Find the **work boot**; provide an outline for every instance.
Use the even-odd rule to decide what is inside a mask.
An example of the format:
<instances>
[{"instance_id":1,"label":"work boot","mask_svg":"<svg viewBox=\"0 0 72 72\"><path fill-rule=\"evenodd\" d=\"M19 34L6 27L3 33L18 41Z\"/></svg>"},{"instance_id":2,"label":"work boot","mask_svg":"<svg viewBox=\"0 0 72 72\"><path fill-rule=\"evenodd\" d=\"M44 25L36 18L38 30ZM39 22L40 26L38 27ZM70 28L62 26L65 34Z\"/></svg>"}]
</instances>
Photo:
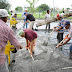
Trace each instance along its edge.
<instances>
[{"instance_id":1,"label":"work boot","mask_svg":"<svg viewBox=\"0 0 72 72\"><path fill-rule=\"evenodd\" d=\"M34 51L31 52L34 54Z\"/></svg>"},{"instance_id":2,"label":"work boot","mask_svg":"<svg viewBox=\"0 0 72 72\"><path fill-rule=\"evenodd\" d=\"M12 63L16 62L14 61L16 60L12 60Z\"/></svg>"},{"instance_id":3,"label":"work boot","mask_svg":"<svg viewBox=\"0 0 72 72\"><path fill-rule=\"evenodd\" d=\"M31 29L34 30L34 28Z\"/></svg>"},{"instance_id":4,"label":"work boot","mask_svg":"<svg viewBox=\"0 0 72 72\"><path fill-rule=\"evenodd\" d=\"M39 30L35 28L35 31L37 31Z\"/></svg>"}]
</instances>

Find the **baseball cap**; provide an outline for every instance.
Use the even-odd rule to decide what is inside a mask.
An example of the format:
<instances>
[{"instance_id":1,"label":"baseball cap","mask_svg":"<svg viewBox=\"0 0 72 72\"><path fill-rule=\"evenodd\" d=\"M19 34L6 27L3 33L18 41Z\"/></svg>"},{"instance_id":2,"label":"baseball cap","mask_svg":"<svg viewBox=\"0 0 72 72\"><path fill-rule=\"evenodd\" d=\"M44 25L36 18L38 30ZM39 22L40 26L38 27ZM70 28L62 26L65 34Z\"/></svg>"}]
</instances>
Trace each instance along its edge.
<instances>
[{"instance_id":1,"label":"baseball cap","mask_svg":"<svg viewBox=\"0 0 72 72\"><path fill-rule=\"evenodd\" d=\"M23 32L25 31L21 30L17 33L21 36L23 34L25 33Z\"/></svg>"},{"instance_id":2,"label":"baseball cap","mask_svg":"<svg viewBox=\"0 0 72 72\"><path fill-rule=\"evenodd\" d=\"M27 12L24 12L24 16L26 13Z\"/></svg>"},{"instance_id":3,"label":"baseball cap","mask_svg":"<svg viewBox=\"0 0 72 72\"><path fill-rule=\"evenodd\" d=\"M59 17L59 14L57 14L57 17Z\"/></svg>"},{"instance_id":4,"label":"baseball cap","mask_svg":"<svg viewBox=\"0 0 72 72\"><path fill-rule=\"evenodd\" d=\"M6 17L10 15L8 13L7 10L3 9L0 9L0 17Z\"/></svg>"},{"instance_id":5,"label":"baseball cap","mask_svg":"<svg viewBox=\"0 0 72 72\"><path fill-rule=\"evenodd\" d=\"M59 14L57 14L57 17L63 17Z\"/></svg>"},{"instance_id":6,"label":"baseball cap","mask_svg":"<svg viewBox=\"0 0 72 72\"><path fill-rule=\"evenodd\" d=\"M70 22L69 21L65 21L64 26L64 27L70 24Z\"/></svg>"}]
</instances>

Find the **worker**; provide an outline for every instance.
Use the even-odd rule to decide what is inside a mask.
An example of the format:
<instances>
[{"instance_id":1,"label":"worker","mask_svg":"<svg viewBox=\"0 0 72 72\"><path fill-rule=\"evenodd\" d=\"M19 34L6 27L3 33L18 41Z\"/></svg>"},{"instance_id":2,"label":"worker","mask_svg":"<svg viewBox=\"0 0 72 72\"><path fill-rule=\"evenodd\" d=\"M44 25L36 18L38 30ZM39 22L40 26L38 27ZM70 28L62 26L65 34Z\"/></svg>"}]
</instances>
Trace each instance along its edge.
<instances>
[{"instance_id":1,"label":"worker","mask_svg":"<svg viewBox=\"0 0 72 72\"><path fill-rule=\"evenodd\" d=\"M32 31L34 30L27 29L23 29L25 30L21 30L20 29L19 34L21 37L25 37L27 46L25 47L30 47L30 53L31 55L34 54L34 49L33 49L35 45L35 43L37 36L36 32Z\"/></svg>"},{"instance_id":2,"label":"worker","mask_svg":"<svg viewBox=\"0 0 72 72\"><path fill-rule=\"evenodd\" d=\"M14 20L17 20L17 14L16 13L11 17L16 19Z\"/></svg>"},{"instance_id":3,"label":"worker","mask_svg":"<svg viewBox=\"0 0 72 72\"><path fill-rule=\"evenodd\" d=\"M57 37L58 43L60 43L63 39L64 27L63 28L64 22L64 20L62 20L62 16L58 14L57 13L57 18L59 21L58 25L59 26L53 27L57 29L54 29L58 32Z\"/></svg>"},{"instance_id":4,"label":"worker","mask_svg":"<svg viewBox=\"0 0 72 72\"><path fill-rule=\"evenodd\" d=\"M25 9L23 15L22 13L22 17L24 17L24 24L26 20L26 18L25 13L29 14L29 13L27 9ZM26 24L26 30L28 26L28 21ZM23 23L23 30L25 26Z\"/></svg>"},{"instance_id":5,"label":"worker","mask_svg":"<svg viewBox=\"0 0 72 72\"><path fill-rule=\"evenodd\" d=\"M16 38L14 33L12 29L6 24L7 20L8 15L9 16L7 11L4 9L0 9L0 72L9 72L6 62L5 48L6 45L8 40L9 40L11 44L12 44L17 48L15 49L20 49L18 48L22 49L22 47Z\"/></svg>"},{"instance_id":6,"label":"worker","mask_svg":"<svg viewBox=\"0 0 72 72\"><path fill-rule=\"evenodd\" d=\"M18 23L17 20L17 14L16 13L11 17L15 19L14 21L15 21L14 25L15 31L17 29L16 24Z\"/></svg>"},{"instance_id":7,"label":"worker","mask_svg":"<svg viewBox=\"0 0 72 72\"><path fill-rule=\"evenodd\" d=\"M68 39L57 47L64 45L71 40L72 36L72 26L69 21L65 21L65 23L64 27L69 30L69 34L66 35L67 38ZM69 48L70 50L70 55L69 53L70 57L69 57L72 61L72 43Z\"/></svg>"},{"instance_id":8,"label":"worker","mask_svg":"<svg viewBox=\"0 0 72 72\"><path fill-rule=\"evenodd\" d=\"M50 13L48 9L47 12L45 15L45 22L48 22L50 19ZM50 29L50 23L46 23L46 31L48 26L48 33Z\"/></svg>"},{"instance_id":9,"label":"worker","mask_svg":"<svg viewBox=\"0 0 72 72\"><path fill-rule=\"evenodd\" d=\"M33 15L31 14L27 14L26 12L24 13L26 17L26 22L25 20L24 26L28 21L29 23L29 29L34 30L33 26L35 22L35 19ZM37 31L38 31L36 28L34 29Z\"/></svg>"}]
</instances>

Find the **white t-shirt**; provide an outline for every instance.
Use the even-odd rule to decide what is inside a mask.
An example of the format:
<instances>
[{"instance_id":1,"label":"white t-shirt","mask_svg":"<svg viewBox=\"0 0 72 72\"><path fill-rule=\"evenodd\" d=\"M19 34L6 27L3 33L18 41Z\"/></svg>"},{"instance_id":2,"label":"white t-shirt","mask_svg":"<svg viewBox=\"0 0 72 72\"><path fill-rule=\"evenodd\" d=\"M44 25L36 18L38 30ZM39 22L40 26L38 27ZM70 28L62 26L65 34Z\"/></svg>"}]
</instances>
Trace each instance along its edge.
<instances>
[{"instance_id":1,"label":"white t-shirt","mask_svg":"<svg viewBox=\"0 0 72 72\"><path fill-rule=\"evenodd\" d=\"M62 13L61 12L61 16L64 16L66 14Z\"/></svg>"},{"instance_id":2,"label":"white t-shirt","mask_svg":"<svg viewBox=\"0 0 72 72\"><path fill-rule=\"evenodd\" d=\"M69 31L69 36L68 37L72 38L72 25L70 23L70 27L68 31Z\"/></svg>"},{"instance_id":3,"label":"white t-shirt","mask_svg":"<svg viewBox=\"0 0 72 72\"><path fill-rule=\"evenodd\" d=\"M45 18L47 22L50 18L50 12L49 14L47 13L46 12L45 17Z\"/></svg>"}]
</instances>

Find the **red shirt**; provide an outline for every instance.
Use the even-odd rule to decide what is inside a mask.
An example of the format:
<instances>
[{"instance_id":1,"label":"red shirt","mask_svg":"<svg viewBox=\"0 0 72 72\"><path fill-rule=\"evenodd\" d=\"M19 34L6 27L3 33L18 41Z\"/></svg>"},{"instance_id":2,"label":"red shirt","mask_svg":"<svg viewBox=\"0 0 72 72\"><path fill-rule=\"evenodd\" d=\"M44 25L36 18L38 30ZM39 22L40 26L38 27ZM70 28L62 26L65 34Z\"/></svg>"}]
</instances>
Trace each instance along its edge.
<instances>
[{"instance_id":1,"label":"red shirt","mask_svg":"<svg viewBox=\"0 0 72 72\"><path fill-rule=\"evenodd\" d=\"M34 30L27 29L22 30L25 32L25 38L29 40L30 42L36 38L37 38L37 36L36 32L32 31Z\"/></svg>"}]
</instances>

